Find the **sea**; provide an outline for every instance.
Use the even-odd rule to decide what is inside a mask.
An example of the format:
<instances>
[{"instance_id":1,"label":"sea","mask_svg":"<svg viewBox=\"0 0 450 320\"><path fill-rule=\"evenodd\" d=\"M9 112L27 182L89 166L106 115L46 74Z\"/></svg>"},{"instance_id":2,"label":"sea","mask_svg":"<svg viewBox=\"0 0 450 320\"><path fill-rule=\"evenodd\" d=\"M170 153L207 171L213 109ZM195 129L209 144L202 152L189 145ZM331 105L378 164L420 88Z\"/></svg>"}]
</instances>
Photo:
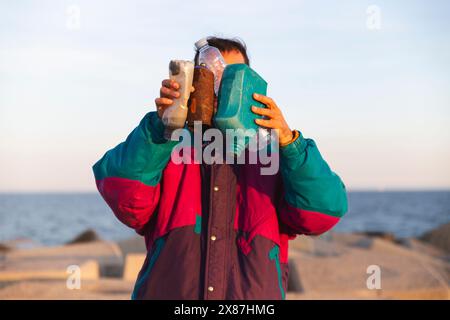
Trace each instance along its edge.
<instances>
[{"instance_id":1,"label":"sea","mask_svg":"<svg viewBox=\"0 0 450 320\"><path fill-rule=\"evenodd\" d=\"M0 193L0 242L19 241L25 240L38 245L58 245L66 243L87 229L94 229L102 239L117 241L128 238L135 235L134 231L120 223L98 193ZM397 238L418 237L424 233L450 221L450 191L348 191L349 210L332 232L361 232L372 231L393 233Z\"/></svg>"}]
</instances>

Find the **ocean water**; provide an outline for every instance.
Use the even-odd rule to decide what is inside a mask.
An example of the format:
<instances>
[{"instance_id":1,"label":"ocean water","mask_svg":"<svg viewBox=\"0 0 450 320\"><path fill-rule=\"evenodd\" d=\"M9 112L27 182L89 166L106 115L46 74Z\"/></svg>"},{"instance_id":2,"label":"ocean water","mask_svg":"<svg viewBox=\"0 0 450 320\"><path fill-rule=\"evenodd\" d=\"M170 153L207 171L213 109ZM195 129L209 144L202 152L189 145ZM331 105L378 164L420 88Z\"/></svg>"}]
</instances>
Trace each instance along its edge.
<instances>
[{"instance_id":1,"label":"ocean water","mask_svg":"<svg viewBox=\"0 0 450 320\"><path fill-rule=\"evenodd\" d=\"M73 194L0 194L0 242L21 239L30 239L36 243L48 245L57 245L69 241L84 230L92 227L102 238L110 240L119 240L135 235L134 231L121 224L115 217L103 200L97 193L75 193ZM425 232L450 221L450 191L432 191L428 192L349 192L349 211L335 228L335 232L368 231L379 231L390 232L399 237L411 237L418 236Z\"/></svg>"},{"instance_id":2,"label":"ocean water","mask_svg":"<svg viewBox=\"0 0 450 320\"><path fill-rule=\"evenodd\" d=\"M334 230L338 232L371 231L380 231L392 233L397 237L401 238L410 237L416 237L443 224L450 222L450 191L418 191L410 192L393 191L389 192L348 192L349 210L337 225Z\"/></svg>"}]
</instances>

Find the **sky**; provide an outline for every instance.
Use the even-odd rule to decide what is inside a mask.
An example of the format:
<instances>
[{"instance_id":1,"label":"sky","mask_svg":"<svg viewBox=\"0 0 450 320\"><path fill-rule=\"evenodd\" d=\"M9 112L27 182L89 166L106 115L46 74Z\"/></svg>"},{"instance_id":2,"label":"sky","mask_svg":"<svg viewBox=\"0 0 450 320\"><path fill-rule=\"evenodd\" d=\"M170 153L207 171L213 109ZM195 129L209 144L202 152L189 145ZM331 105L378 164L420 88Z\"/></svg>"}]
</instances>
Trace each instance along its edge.
<instances>
[{"instance_id":1,"label":"sky","mask_svg":"<svg viewBox=\"0 0 450 320\"><path fill-rule=\"evenodd\" d=\"M146 113L155 109L154 100L158 95L161 80L168 77L168 64L171 59L193 59L194 42L207 35L239 37L247 43L252 68L268 81L268 93L282 110L291 128L300 130L304 136L315 140L321 153L349 190L434 189L450 189L450 2L417 0L379 1L350 0L342 1L311 0L307 1L153 1L84 0L62 1L10 1L0 0L0 192L49 192L95 191L95 184L91 167L106 151L123 141Z\"/></svg>"}]
</instances>

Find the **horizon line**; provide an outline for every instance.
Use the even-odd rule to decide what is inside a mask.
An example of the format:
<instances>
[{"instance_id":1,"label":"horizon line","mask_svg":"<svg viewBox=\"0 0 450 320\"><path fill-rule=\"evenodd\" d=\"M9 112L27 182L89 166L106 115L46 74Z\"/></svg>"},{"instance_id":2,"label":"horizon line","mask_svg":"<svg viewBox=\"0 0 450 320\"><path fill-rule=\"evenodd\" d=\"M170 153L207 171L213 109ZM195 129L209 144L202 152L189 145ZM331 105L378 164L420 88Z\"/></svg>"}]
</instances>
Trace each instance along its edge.
<instances>
[{"instance_id":1,"label":"horizon line","mask_svg":"<svg viewBox=\"0 0 450 320\"><path fill-rule=\"evenodd\" d=\"M409 188L405 187L399 188L347 188L346 192L381 192L379 193L388 192L450 192L450 187L438 187L434 188L430 187L421 188L413 187ZM0 190L0 195L17 194L73 194L98 194L98 190Z\"/></svg>"}]
</instances>

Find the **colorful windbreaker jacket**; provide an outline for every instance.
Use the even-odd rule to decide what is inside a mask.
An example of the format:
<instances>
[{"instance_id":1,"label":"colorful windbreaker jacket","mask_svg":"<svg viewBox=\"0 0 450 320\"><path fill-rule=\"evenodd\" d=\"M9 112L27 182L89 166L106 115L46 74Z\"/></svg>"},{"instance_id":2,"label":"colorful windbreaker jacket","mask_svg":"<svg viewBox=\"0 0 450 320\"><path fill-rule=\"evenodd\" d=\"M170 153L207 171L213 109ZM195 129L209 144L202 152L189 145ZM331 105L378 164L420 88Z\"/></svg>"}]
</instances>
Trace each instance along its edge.
<instances>
[{"instance_id":1,"label":"colorful windbreaker jacket","mask_svg":"<svg viewBox=\"0 0 450 320\"><path fill-rule=\"evenodd\" d=\"M220 164L180 163L172 161L171 153L178 142L164 140L163 135L164 127L156 112L149 112L126 140L105 154L93 167L98 190L119 220L144 237L148 253L135 284L132 299L286 299L288 272L288 241L299 235L318 235L327 231L335 225L347 210L347 200L345 187L341 180L329 167L322 157L313 140L305 138L296 130L298 138L279 150L279 171L273 175L261 175L260 164Z\"/></svg>"}]
</instances>

